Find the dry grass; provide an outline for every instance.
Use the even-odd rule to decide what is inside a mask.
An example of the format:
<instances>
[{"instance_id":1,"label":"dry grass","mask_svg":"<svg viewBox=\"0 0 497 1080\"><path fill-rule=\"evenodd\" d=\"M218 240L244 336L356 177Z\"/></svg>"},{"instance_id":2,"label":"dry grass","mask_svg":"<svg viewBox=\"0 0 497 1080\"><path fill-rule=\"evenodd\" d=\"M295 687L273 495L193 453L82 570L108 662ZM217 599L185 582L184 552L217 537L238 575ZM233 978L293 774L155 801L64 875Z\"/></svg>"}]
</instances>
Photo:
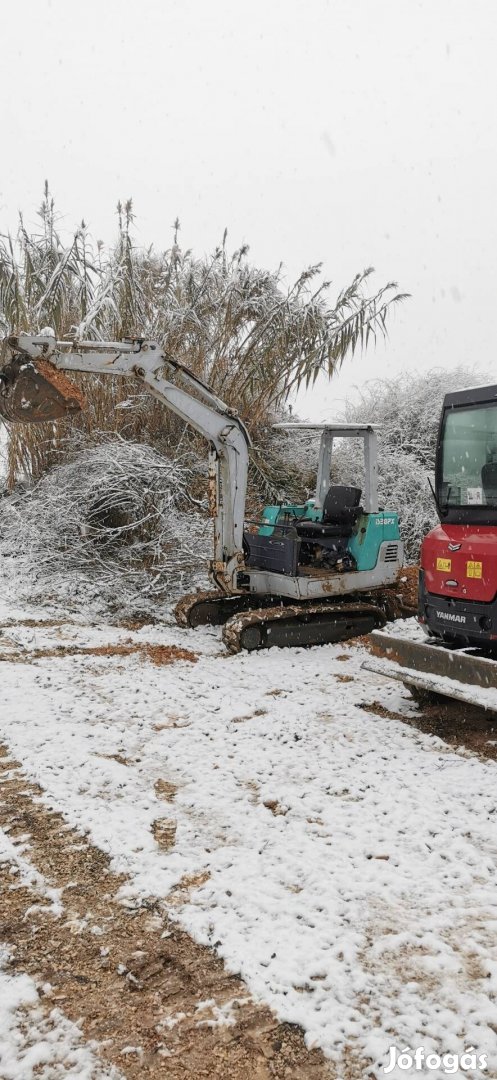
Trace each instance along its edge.
<instances>
[{"instance_id":1,"label":"dry grass","mask_svg":"<svg viewBox=\"0 0 497 1080\"><path fill-rule=\"evenodd\" d=\"M227 234L211 256L199 258L181 247L177 222L172 245L167 251L139 250L133 242L133 204L119 205L118 241L110 250L93 241L85 225L77 229L69 245L60 238L53 200L47 186L39 214L40 228L28 234L22 219L16 239L0 240L0 322L6 332L39 331L50 325L59 338L76 335L81 339L119 340L130 335L142 335L158 341L168 354L183 361L230 406L237 409L256 433L268 423L296 386L314 382L320 370L332 375L345 357L385 332L390 306L402 298L392 283L370 290L370 269L360 273L335 297L330 296L330 283L322 280L319 263L304 270L290 287L285 286L281 268L271 272L250 264L246 245L231 254L227 250ZM171 451L183 434L184 424L169 415L131 380L79 376L78 382L87 400L87 408L73 423L85 437L102 430ZM10 484L21 474L39 477L63 450L68 431L67 420L47 425L11 427L9 452Z\"/></svg>"}]
</instances>

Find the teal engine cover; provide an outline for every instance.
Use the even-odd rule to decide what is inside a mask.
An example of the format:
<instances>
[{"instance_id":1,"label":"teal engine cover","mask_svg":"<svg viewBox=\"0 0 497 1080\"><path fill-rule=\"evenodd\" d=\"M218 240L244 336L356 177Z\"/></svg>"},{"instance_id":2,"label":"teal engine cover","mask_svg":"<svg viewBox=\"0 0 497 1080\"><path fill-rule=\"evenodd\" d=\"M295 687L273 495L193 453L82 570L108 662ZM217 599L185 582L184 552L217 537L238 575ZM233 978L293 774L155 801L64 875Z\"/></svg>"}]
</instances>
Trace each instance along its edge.
<instances>
[{"instance_id":1,"label":"teal engine cover","mask_svg":"<svg viewBox=\"0 0 497 1080\"><path fill-rule=\"evenodd\" d=\"M384 510L374 514L362 514L357 523L347 546L357 565L357 571L368 571L374 569L377 563L381 544L386 541L400 541L398 513L388 510ZM279 523L289 525L293 521L321 521L322 509L315 508L315 499L310 499L304 504L293 504L266 506L263 511L262 524L258 531L259 535L269 536L273 534L275 525Z\"/></svg>"},{"instance_id":2,"label":"teal engine cover","mask_svg":"<svg viewBox=\"0 0 497 1080\"><path fill-rule=\"evenodd\" d=\"M350 552L356 561L358 571L372 570L377 564L380 545L386 541L396 541L400 540L398 513L387 510L372 514L365 514L360 517L353 535L350 538L348 546Z\"/></svg>"}]
</instances>

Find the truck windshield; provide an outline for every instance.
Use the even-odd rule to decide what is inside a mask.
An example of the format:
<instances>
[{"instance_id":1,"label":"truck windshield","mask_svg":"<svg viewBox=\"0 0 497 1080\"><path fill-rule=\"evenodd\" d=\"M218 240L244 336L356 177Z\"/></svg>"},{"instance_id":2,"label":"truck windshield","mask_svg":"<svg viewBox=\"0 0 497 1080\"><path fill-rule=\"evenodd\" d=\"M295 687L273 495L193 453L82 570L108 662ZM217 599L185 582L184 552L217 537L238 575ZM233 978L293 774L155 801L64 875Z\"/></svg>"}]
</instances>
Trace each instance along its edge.
<instances>
[{"instance_id":1,"label":"truck windshield","mask_svg":"<svg viewBox=\"0 0 497 1080\"><path fill-rule=\"evenodd\" d=\"M497 507L497 404L447 410L442 434L442 464L441 487L438 494L440 506L444 508L477 505Z\"/></svg>"}]
</instances>

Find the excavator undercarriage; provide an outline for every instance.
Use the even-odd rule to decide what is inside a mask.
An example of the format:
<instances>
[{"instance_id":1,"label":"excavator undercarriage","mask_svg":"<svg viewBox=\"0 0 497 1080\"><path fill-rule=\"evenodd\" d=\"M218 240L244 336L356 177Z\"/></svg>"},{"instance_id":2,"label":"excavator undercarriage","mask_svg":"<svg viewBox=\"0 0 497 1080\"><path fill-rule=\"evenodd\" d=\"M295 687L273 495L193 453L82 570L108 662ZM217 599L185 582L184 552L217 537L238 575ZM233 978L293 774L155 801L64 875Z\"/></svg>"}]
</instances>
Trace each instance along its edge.
<instances>
[{"instance_id":1,"label":"excavator undercarriage","mask_svg":"<svg viewBox=\"0 0 497 1080\"><path fill-rule=\"evenodd\" d=\"M336 600L295 603L284 597L272 595L242 594L227 596L215 591L196 592L182 597L175 609L175 618L179 625L191 628L203 625L223 626L222 639L231 654L244 650L252 651L274 647L306 647L347 640L367 634L384 626L388 621L412 615L413 611L406 603L397 587L393 586L366 594L358 594Z\"/></svg>"}]
</instances>

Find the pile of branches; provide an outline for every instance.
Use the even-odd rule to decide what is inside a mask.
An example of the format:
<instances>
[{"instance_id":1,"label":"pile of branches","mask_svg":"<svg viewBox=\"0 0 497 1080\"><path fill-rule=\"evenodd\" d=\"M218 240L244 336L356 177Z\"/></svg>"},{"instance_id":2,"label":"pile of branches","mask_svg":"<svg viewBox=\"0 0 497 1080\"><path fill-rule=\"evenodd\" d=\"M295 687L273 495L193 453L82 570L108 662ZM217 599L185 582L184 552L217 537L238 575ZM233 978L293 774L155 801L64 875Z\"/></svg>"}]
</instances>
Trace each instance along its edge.
<instances>
[{"instance_id":1,"label":"pile of branches","mask_svg":"<svg viewBox=\"0 0 497 1080\"><path fill-rule=\"evenodd\" d=\"M52 593L58 582L64 587L72 580L77 591L86 580L92 592L96 590L110 608L118 606L125 610L161 597L172 598L194 583L206 569L212 543L212 526L205 513L205 507L189 493L196 486L198 466L189 459L170 460L161 455L151 447L100 434L95 446L70 447L67 458L28 490L14 492L2 500L1 536L3 552L15 556L17 568L26 580L47 585Z\"/></svg>"}]
</instances>

